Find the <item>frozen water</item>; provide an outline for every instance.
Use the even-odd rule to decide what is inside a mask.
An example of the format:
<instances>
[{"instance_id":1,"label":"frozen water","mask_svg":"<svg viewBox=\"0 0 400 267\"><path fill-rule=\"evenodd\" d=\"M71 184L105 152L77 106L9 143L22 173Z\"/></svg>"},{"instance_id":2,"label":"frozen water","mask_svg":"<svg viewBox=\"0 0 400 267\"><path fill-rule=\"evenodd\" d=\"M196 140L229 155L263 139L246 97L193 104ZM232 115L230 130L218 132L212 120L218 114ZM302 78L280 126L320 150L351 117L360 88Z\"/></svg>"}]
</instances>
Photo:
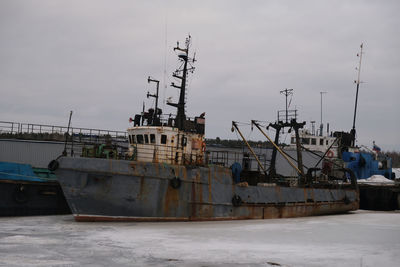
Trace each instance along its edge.
<instances>
[{"instance_id":1,"label":"frozen water","mask_svg":"<svg viewBox=\"0 0 400 267\"><path fill-rule=\"evenodd\" d=\"M181 266L396 266L400 266L400 212L382 212L356 211L349 214L286 219L209 222L128 223L76 223L71 215L57 216L23 217L0 218L0 266Z\"/></svg>"}]
</instances>

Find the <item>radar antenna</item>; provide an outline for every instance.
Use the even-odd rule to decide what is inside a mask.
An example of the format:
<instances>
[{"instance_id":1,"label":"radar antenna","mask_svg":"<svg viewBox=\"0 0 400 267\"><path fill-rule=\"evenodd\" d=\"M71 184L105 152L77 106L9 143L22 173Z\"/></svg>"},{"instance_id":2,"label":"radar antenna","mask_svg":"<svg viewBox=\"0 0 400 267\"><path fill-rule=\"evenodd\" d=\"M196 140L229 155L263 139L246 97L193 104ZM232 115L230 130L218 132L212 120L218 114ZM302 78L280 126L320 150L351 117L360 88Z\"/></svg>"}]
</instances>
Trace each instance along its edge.
<instances>
[{"instance_id":1,"label":"radar antenna","mask_svg":"<svg viewBox=\"0 0 400 267\"><path fill-rule=\"evenodd\" d=\"M289 95L293 95L293 89L289 89L287 88L284 90L280 91L280 93L285 95L286 99L286 107L285 112L286 110L285 114L286 114L285 118L286 118L285 122L287 123L289 122L288 117L288 97Z\"/></svg>"},{"instance_id":2,"label":"radar antenna","mask_svg":"<svg viewBox=\"0 0 400 267\"><path fill-rule=\"evenodd\" d=\"M158 125L159 123L159 121L158 116L162 114L160 114L161 109L160 111L158 107L159 91L159 80L154 79L149 76L148 79L148 83L152 82L156 83L156 93L154 94L147 93L147 98L151 97L155 98L155 109L153 114L153 118L152 120L154 125Z\"/></svg>"}]
</instances>

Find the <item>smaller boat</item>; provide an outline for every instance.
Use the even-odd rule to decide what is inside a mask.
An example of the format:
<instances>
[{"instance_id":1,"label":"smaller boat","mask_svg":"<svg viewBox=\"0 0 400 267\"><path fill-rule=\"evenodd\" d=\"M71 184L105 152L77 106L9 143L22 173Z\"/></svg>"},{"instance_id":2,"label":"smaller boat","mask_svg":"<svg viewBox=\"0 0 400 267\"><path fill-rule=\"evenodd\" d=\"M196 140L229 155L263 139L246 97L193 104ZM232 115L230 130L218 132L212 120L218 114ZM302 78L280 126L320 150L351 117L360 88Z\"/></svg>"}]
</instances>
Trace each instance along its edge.
<instances>
[{"instance_id":1,"label":"smaller boat","mask_svg":"<svg viewBox=\"0 0 400 267\"><path fill-rule=\"evenodd\" d=\"M127 141L126 132L83 128L76 128L52 125L0 121L0 216L54 215L71 213L55 174L47 169L48 162L66 149L66 137L70 141L68 151L73 154L74 149L82 150L86 156L115 157L116 153L115 147L127 147ZM99 143L109 142L112 140L113 146L100 145ZM70 129L73 135L67 135ZM89 144L92 149L88 148Z\"/></svg>"},{"instance_id":2,"label":"smaller boat","mask_svg":"<svg viewBox=\"0 0 400 267\"><path fill-rule=\"evenodd\" d=\"M43 168L34 168L28 164L24 164L8 162L0 162L0 216L15 216L38 215L43 215L66 214L71 213L58 182L54 174L48 170Z\"/></svg>"}]
</instances>

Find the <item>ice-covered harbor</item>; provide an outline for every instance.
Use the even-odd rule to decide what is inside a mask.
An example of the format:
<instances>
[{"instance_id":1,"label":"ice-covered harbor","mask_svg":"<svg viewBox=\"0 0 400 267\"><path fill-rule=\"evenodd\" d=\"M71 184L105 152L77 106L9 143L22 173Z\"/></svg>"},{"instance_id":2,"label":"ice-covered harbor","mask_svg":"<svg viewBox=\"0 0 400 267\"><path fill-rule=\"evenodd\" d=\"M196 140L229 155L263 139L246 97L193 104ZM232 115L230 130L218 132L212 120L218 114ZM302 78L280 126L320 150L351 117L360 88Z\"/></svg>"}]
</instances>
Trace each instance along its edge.
<instances>
[{"instance_id":1,"label":"ice-covered harbor","mask_svg":"<svg viewBox=\"0 0 400 267\"><path fill-rule=\"evenodd\" d=\"M400 212L375 212L359 210L348 214L288 219L206 222L133 223L79 223L74 221L71 215L55 216L17 217L0 218L0 266L382 266L400 266Z\"/></svg>"}]
</instances>

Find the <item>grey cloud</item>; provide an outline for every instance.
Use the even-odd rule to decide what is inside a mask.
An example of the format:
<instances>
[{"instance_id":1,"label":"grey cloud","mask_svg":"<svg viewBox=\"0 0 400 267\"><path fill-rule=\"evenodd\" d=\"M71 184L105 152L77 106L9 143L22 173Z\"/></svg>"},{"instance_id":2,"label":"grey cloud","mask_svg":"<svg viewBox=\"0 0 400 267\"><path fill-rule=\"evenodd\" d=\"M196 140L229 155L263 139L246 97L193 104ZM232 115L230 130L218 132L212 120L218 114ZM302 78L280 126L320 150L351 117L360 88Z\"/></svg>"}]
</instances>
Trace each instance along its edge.
<instances>
[{"instance_id":1,"label":"grey cloud","mask_svg":"<svg viewBox=\"0 0 400 267\"><path fill-rule=\"evenodd\" d=\"M351 128L354 104L355 86L352 82L356 77L357 53L361 42L365 42L365 50L360 93L359 113L357 117L358 144L370 145L373 139L384 148L400 150L398 135L400 131L397 80L400 75L400 65L398 27L400 20L397 13L400 5L397 1L152 1L10 1L0 1L0 89L3 96L0 100L1 120L51 124L65 124L70 109L74 110L73 122L75 126L124 130L128 125L128 118L141 110L143 99L149 107L152 102L144 98L147 91L152 89L145 80L150 75L163 81L168 85L171 81L170 74L176 66L175 56L172 49L177 40L183 42L187 34L191 33L198 60L188 94L188 114L194 115L207 111L207 137L236 138L230 131L231 120L247 121L251 119L274 120L277 109L284 109L284 99L278 92L285 88L295 88L293 106L298 107L302 120L319 120L320 91L329 91L324 97L324 122L330 122L331 129L347 131ZM177 91L168 87L161 95L176 97ZM263 139L258 134L247 132L255 139ZM166 113L175 111L164 106ZM168 75L164 78L164 64Z\"/></svg>"}]
</instances>

